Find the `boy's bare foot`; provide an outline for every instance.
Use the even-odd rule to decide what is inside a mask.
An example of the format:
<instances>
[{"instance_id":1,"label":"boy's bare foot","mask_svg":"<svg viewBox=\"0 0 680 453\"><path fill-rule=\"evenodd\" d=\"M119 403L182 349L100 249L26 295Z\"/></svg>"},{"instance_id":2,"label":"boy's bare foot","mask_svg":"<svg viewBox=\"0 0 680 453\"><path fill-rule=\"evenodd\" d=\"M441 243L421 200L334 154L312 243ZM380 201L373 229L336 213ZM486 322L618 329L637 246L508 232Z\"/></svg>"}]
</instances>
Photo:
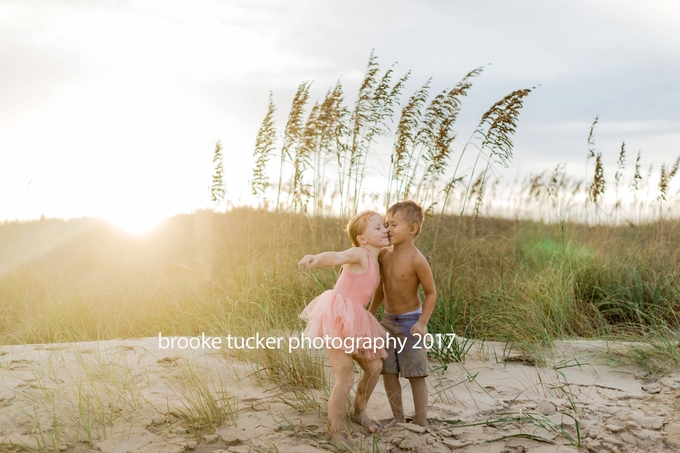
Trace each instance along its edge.
<instances>
[{"instance_id":1,"label":"boy's bare foot","mask_svg":"<svg viewBox=\"0 0 680 453\"><path fill-rule=\"evenodd\" d=\"M376 433L380 428L380 426L372 420L364 413L360 415L355 413L351 415L351 421L361 425L370 433Z\"/></svg>"}]
</instances>

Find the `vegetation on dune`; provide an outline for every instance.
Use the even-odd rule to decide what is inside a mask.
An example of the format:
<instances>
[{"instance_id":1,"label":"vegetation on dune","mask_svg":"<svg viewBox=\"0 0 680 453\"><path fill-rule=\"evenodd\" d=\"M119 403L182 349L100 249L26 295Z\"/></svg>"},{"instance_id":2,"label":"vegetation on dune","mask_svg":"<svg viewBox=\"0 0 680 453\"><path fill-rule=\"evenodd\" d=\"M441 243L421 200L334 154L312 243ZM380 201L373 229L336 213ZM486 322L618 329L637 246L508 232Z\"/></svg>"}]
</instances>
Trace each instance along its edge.
<instances>
[{"instance_id":1,"label":"vegetation on dune","mask_svg":"<svg viewBox=\"0 0 680 453\"><path fill-rule=\"evenodd\" d=\"M43 343L163 335L250 335L256 332L295 331L302 326L297 316L306 303L322 291L332 286L337 276L336 268L302 272L294 265L306 251L349 248L349 240L340 234L341 219L325 217L313 223L305 216L239 208L224 214L207 211L173 217L143 237L125 234L104 223L70 221L73 228L79 228L78 222L89 223L80 235L0 275L0 342L5 343ZM429 328L434 332L451 332L476 338L546 342L554 338L606 336L634 332L644 334L660 326L677 327L680 292L675 270L680 264L680 235L673 220L631 227L627 226L550 225L533 221L464 217L456 247L449 232L458 230L458 217L428 219L418 245L430 259L438 289L437 306ZM64 221L46 220L16 227L16 223L0 226L3 236L16 243L23 234L37 234L47 246ZM275 242L271 232L285 224L291 234L282 231Z\"/></svg>"}]
</instances>

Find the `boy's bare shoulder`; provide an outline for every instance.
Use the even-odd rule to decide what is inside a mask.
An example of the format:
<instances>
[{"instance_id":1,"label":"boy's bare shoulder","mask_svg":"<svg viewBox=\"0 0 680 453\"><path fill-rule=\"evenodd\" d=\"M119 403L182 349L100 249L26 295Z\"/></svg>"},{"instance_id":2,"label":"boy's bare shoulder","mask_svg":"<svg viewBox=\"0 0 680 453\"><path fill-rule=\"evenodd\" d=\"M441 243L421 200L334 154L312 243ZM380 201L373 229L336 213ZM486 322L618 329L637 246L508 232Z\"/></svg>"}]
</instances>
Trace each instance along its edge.
<instances>
[{"instance_id":1,"label":"boy's bare shoulder","mask_svg":"<svg viewBox=\"0 0 680 453\"><path fill-rule=\"evenodd\" d=\"M425 265L429 267L429 263L427 259L417 247L415 247L416 254L415 252L412 258L412 262L414 265L418 265L420 266Z\"/></svg>"},{"instance_id":2,"label":"boy's bare shoulder","mask_svg":"<svg viewBox=\"0 0 680 453\"><path fill-rule=\"evenodd\" d=\"M417 250L416 256L417 254L418 259L421 259L427 262L427 259L420 250L416 247L415 248L416 252Z\"/></svg>"},{"instance_id":3,"label":"boy's bare shoulder","mask_svg":"<svg viewBox=\"0 0 680 453\"><path fill-rule=\"evenodd\" d=\"M414 246L407 251L395 252L390 250L389 262L399 263L400 269L406 270L410 270L417 274L418 269L423 269L425 266L429 268L429 264L427 260L420 250Z\"/></svg>"}]
</instances>

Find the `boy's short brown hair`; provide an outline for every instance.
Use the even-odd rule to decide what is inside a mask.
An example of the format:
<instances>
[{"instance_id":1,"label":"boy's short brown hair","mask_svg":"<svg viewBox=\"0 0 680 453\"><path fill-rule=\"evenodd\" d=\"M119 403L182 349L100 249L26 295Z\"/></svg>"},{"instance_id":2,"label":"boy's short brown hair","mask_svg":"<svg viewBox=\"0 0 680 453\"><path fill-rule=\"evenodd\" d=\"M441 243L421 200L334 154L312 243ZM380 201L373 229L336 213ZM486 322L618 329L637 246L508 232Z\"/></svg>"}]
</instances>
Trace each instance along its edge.
<instances>
[{"instance_id":1,"label":"boy's short brown hair","mask_svg":"<svg viewBox=\"0 0 680 453\"><path fill-rule=\"evenodd\" d=\"M409 225L416 224L418 225L418 229L416 236L420 234L424 217L422 208L415 202L411 200L407 200L395 203L388 209L387 214L392 215L400 213Z\"/></svg>"},{"instance_id":2,"label":"boy's short brown hair","mask_svg":"<svg viewBox=\"0 0 680 453\"><path fill-rule=\"evenodd\" d=\"M375 215L382 217L381 215L374 211L366 210L368 211L363 211L357 214L351 218L347 226L347 231L350 238L352 242L353 246L357 247L360 245L357 240L357 236L361 235L365 233L370 218Z\"/></svg>"}]
</instances>

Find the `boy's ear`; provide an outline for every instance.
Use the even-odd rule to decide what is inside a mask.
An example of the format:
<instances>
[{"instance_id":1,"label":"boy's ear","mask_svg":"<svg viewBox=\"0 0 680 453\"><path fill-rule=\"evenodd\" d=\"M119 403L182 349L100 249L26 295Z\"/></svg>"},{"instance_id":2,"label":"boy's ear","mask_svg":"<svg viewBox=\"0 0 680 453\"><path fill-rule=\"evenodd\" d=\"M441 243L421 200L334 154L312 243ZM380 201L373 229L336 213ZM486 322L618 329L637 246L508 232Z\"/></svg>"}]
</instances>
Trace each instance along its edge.
<instances>
[{"instance_id":1,"label":"boy's ear","mask_svg":"<svg viewBox=\"0 0 680 453\"><path fill-rule=\"evenodd\" d=\"M417 223L413 223L410 228L409 233L417 234L419 231L419 227Z\"/></svg>"}]
</instances>

